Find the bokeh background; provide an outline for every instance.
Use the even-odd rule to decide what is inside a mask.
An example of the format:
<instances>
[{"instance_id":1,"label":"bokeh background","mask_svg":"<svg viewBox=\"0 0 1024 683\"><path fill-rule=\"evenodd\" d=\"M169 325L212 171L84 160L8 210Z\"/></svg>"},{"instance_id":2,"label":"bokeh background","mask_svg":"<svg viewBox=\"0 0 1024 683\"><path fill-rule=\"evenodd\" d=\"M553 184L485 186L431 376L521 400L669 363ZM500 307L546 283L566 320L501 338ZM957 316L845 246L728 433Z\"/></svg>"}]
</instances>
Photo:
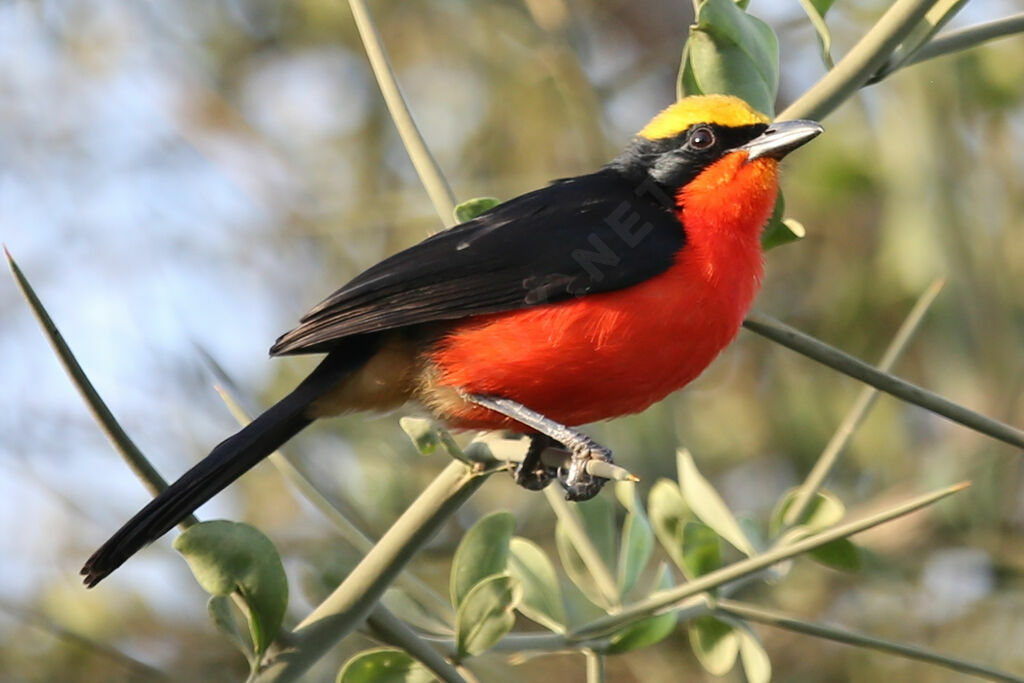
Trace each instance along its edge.
<instances>
[{"instance_id":1,"label":"bokeh background","mask_svg":"<svg viewBox=\"0 0 1024 683\"><path fill-rule=\"evenodd\" d=\"M0 236L29 277L94 383L133 438L167 477L177 476L236 426L214 390L208 357L220 364L256 406L279 397L311 366L312 359L267 360L266 349L302 312L360 270L440 228L380 98L345 3L320 0L41 1L0 1ZM1024 423L1024 42L1018 37L907 69L860 94L825 121L828 133L785 163L787 208L810 232L805 241L771 252L758 307L864 359L877 359L916 297L937 276L948 283L896 373L965 405L1018 426ZM85 557L148 497L104 439L63 373L12 282L0 280L0 681L144 680L152 676L108 647L184 680L243 679L244 661L207 621L204 595L166 537L91 592L82 589L76 573ZM414 116L458 197L512 196L556 178L585 172L608 160L650 116L673 100L676 69L691 16L690 3L649 0L380 0L371 6ZM1018 451L883 396L828 484L857 514L966 477L975 487L928 512L858 537L866 550L865 570L849 576L800 560L787 581L745 596L801 615L1024 672L1024 581L1024 471ZM685 444L736 511L763 524L775 500L804 476L861 387L854 382L745 332L692 387L639 415L588 428L645 482L675 476L673 451ZM445 462L416 455L393 416L353 417L316 425L287 448L351 517L372 535L380 534ZM255 523L277 542L292 578L291 614L297 616L355 559L315 511L296 499L271 466L262 465L199 512ZM779 680L950 680L950 672L759 627ZM495 476L413 566L444 592L448 559L464 528L484 512L503 506L518 515L518 532L550 547L553 516L540 499ZM824 74L816 37L796 2L754 2L751 10L776 28L782 45L782 106ZM682 628L656 648L609 660L612 681L702 680ZM552 655L511 666L496 657L482 657L486 681L545 676L583 680L579 658ZM862 34L887 3L839 0L829 15L838 57ZM1019 12L1016 1L970 2L954 27ZM336 664L370 641L354 636L311 679L333 680Z\"/></svg>"}]
</instances>

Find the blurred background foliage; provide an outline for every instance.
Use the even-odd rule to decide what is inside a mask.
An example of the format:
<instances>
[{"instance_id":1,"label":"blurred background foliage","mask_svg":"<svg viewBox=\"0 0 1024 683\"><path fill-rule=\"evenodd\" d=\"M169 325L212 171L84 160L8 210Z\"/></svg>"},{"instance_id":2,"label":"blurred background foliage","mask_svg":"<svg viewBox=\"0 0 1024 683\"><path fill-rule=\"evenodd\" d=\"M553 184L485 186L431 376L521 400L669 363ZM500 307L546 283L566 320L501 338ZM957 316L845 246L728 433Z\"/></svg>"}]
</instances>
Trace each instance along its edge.
<instances>
[{"instance_id":1,"label":"blurred background foliage","mask_svg":"<svg viewBox=\"0 0 1024 683\"><path fill-rule=\"evenodd\" d=\"M310 366L313 359L266 360L265 350L303 311L361 270L440 227L379 96L345 3L316 0L182 0L172 3L77 0L0 2L0 231L99 390L130 433L166 476L175 477L236 425L212 389L207 353L262 404L282 395ZM915 299L934 277L948 283L896 373L999 420L1024 425L1024 42L1019 37L908 68L862 93L826 120L827 134L785 163L786 210L809 229L803 242L771 252L758 307L864 359L876 360ZM83 590L76 575L81 561L148 496L105 442L47 348L14 286L0 286L0 392L0 680L149 680L157 668L180 680L243 678L245 663L214 631L188 567L163 538L93 592ZM382 0L371 7L417 123L460 199L483 195L510 197L556 178L585 172L608 160L649 117L670 102L692 8L686 2L567 0ZM851 577L799 560L789 581L769 593L777 606L793 613L1022 672L1024 630L1024 468L1015 450L887 397L881 399L828 484L855 513L961 478L976 485L943 506L857 537L869 552L866 571ZM647 484L674 473L675 446L686 445L735 511L758 520L809 468L860 388L856 383L748 333L744 333L692 387L639 415L587 428ZM351 518L378 535L446 462L417 455L393 417L355 417L319 424L287 447ZM356 560L315 511L296 499L273 469L264 464L201 510L204 518L246 519L268 533L281 550L293 582L292 615L303 614ZM949 671L760 628L779 680L949 680ZM451 554L463 530L483 513L501 507L514 511L520 533L551 547L552 513L538 498L495 476L412 566L443 591ZM816 36L796 2L755 2L750 9L778 31L782 50L781 108L824 73ZM655 648L608 659L610 680L702 680L681 628ZM882 13L883 1L844 0L828 13L837 57ZM487 681L583 676L575 658L549 656L482 673ZM1015 2L969 3L953 27L1007 15ZM310 678L330 678L340 662L370 642L354 636Z\"/></svg>"}]
</instances>

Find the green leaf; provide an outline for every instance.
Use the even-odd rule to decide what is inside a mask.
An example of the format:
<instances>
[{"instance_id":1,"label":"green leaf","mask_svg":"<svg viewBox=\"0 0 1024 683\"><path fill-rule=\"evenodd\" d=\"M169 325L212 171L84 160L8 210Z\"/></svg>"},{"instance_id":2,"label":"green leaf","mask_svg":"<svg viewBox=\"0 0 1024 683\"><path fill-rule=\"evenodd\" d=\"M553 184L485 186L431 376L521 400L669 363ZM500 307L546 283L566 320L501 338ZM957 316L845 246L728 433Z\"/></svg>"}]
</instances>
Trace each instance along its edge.
<instances>
[{"instance_id":1,"label":"green leaf","mask_svg":"<svg viewBox=\"0 0 1024 683\"><path fill-rule=\"evenodd\" d=\"M683 560L682 570L688 579L694 579L717 569L722 565L720 537L714 530L699 521L691 520L685 524L683 532L682 554Z\"/></svg>"},{"instance_id":2,"label":"green leaf","mask_svg":"<svg viewBox=\"0 0 1024 683\"><path fill-rule=\"evenodd\" d=\"M630 625L611 637L609 647L604 651L609 654L621 653L643 648L657 643L667 637L674 631L676 624L676 616L674 612L670 611L665 613L649 617ZM673 587L672 573L667 564L662 563L659 569L655 586L657 590L667 590Z\"/></svg>"},{"instance_id":3,"label":"green leaf","mask_svg":"<svg viewBox=\"0 0 1024 683\"><path fill-rule=\"evenodd\" d=\"M808 556L822 564L841 571L852 572L859 572L862 566L862 559L860 549L848 539L838 539L814 549L808 552Z\"/></svg>"},{"instance_id":4,"label":"green leaf","mask_svg":"<svg viewBox=\"0 0 1024 683\"><path fill-rule=\"evenodd\" d=\"M769 683L771 676L771 663L767 653L756 634L745 622L739 622L734 629L739 641L739 655L744 671L747 683Z\"/></svg>"},{"instance_id":5,"label":"green leaf","mask_svg":"<svg viewBox=\"0 0 1024 683\"><path fill-rule=\"evenodd\" d=\"M822 59L827 68L831 69L834 65L830 52L832 39L830 31L824 20L824 16L835 0L799 0L818 37Z\"/></svg>"},{"instance_id":6,"label":"green leaf","mask_svg":"<svg viewBox=\"0 0 1024 683\"><path fill-rule=\"evenodd\" d=\"M779 82L779 59L778 40L770 27L760 20L744 12L742 8L730 0L705 0L700 6L683 53L683 63L680 71L679 86L680 95L723 93L741 97L758 110L770 116L774 113L774 102Z\"/></svg>"},{"instance_id":7,"label":"green leaf","mask_svg":"<svg viewBox=\"0 0 1024 683\"><path fill-rule=\"evenodd\" d=\"M438 635L452 635L452 629L444 621L432 614L403 590L399 588L389 588L381 598L381 603L389 610L404 621L422 631Z\"/></svg>"},{"instance_id":8,"label":"green leaf","mask_svg":"<svg viewBox=\"0 0 1024 683\"><path fill-rule=\"evenodd\" d=\"M256 662L255 654L250 640L245 637L239 628L231 600L228 596L220 595L212 595L207 604L208 613L217 629L227 637L246 657L253 666Z\"/></svg>"},{"instance_id":9,"label":"green leaf","mask_svg":"<svg viewBox=\"0 0 1024 683\"><path fill-rule=\"evenodd\" d=\"M336 678L336 683L430 683L436 680L434 676L408 654L400 650L383 648L365 651L356 655L347 661Z\"/></svg>"},{"instance_id":10,"label":"green leaf","mask_svg":"<svg viewBox=\"0 0 1024 683\"><path fill-rule=\"evenodd\" d=\"M217 520L193 525L175 539L174 546L185 558L201 587L212 595L228 596L237 590L249 607L249 623L253 644L258 657L263 654L280 629L288 599L287 579L279 556L272 542L258 530L248 524Z\"/></svg>"},{"instance_id":11,"label":"green leaf","mask_svg":"<svg viewBox=\"0 0 1024 683\"><path fill-rule=\"evenodd\" d=\"M737 549L750 557L757 553L732 513L712 486L699 472L688 450L680 449L677 453L680 486L684 500L696 516Z\"/></svg>"},{"instance_id":12,"label":"green leaf","mask_svg":"<svg viewBox=\"0 0 1024 683\"><path fill-rule=\"evenodd\" d=\"M659 479L653 486L648 497L648 514L655 534L661 544L671 558L680 569L684 569L685 565L683 554L683 534L685 525L692 517L677 484L666 479Z\"/></svg>"},{"instance_id":13,"label":"green leaf","mask_svg":"<svg viewBox=\"0 0 1024 683\"><path fill-rule=\"evenodd\" d=\"M581 520L585 531L606 567L613 568L616 556L616 534L613 504L606 496L599 496L585 502L577 503L574 508Z\"/></svg>"},{"instance_id":14,"label":"green leaf","mask_svg":"<svg viewBox=\"0 0 1024 683\"><path fill-rule=\"evenodd\" d=\"M556 546L562 566L570 580L590 602L606 609L611 607L603 593L599 588L589 568L577 551L572 541L571 536L562 522L558 521L555 528L555 536Z\"/></svg>"},{"instance_id":15,"label":"green leaf","mask_svg":"<svg viewBox=\"0 0 1024 683\"><path fill-rule=\"evenodd\" d=\"M430 455L434 453L440 444L436 427L431 419L404 416L399 420L401 428L406 432L416 449L423 455Z\"/></svg>"},{"instance_id":16,"label":"green leaf","mask_svg":"<svg viewBox=\"0 0 1024 683\"><path fill-rule=\"evenodd\" d=\"M707 672L715 676L723 676L733 668L739 651L739 639L734 628L730 624L711 616L695 617L689 624L688 629L691 646L698 660Z\"/></svg>"},{"instance_id":17,"label":"green leaf","mask_svg":"<svg viewBox=\"0 0 1024 683\"><path fill-rule=\"evenodd\" d=\"M460 657L476 655L486 651L508 633L514 625L515 619L514 611L521 602L523 591L520 582L508 573L488 578L475 585L466 595L456 614L456 646Z\"/></svg>"},{"instance_id":18,"label":"green leaf","mask_svg":"<svg viewBox=\"0 0 1024 683\"><path fill-rule=\"evenodd\" d=\"M520 581L523 591L523 597L518 609L523 614L530 619L555 632L562 633L566 631L567 617L555 568L548 556L536 543L522 537L513 537L510 542L509 573Z\"/></svg>"},{"instance_id":19,"label":"green leaf","mask_svg":"<svg viewBox=\"0 0 1024 683\"><path fill-rule=\"evenodd\" d=\"M483 517L466 532L454 555L450 578L450 594L453 605L459 607L472 588L486 578L506 572L508 566L509 544L515 525L514 517L509 512L499 511Z\"/></svg>"},{"instance_id":20,"label":"green leaf","mask_svg":"<svg viewBox=\"0 0 1024 683\"><path fill-rule=\"evenodd\" d=\"M458 204L454 209L454 214L455 220L459 223L464 223L471 220L488 211L502 202L498 199L493 197L480 197L470 199Z\"/></svg>"},{"instance_id":21,"label":"green leaf","mask_svg":"<svg viewBox=\"0 0 1024 683\"><path fill-rule=\"evenodd\" d=\"M794 219L783 217L785 206L784 198L780 190L777 197L773 212L766 224L761 236L761 246L764 251L803 239L806 235L806 230L803 225Z\"/></svg>"},{"instance_id":22,"label":"green leaf","mask_svg":"<svg viewBox=\"0 0 1024 683\"><path fill-rule=\"evenodd\" d=\"M466 463L471 462L448 431L435 422L429 419L406 416L400 419L400 425L412 441L417 450L424 455L430 455L437 451L438 447L443 447L451 457Z\"/></svg>"},{"instance_id":23,"label":"green leaf","mask_svg":"<svg viewBox=\"0 0 1024 683\"><path fill-rule=\"evenodd\" d=\"M617 581L620 595L624 595L632 589L641 573L646 566L652 553L654 544L654 536L649 522L644 514L642 506L635 504L633 511L629 512L624 520L620 550Z\"/></svg>"},{"instance_id":24,"label":"green leaf","mask_svg":"<svg viewBox=\"0 0 1024 683\"><path fill-rule=\"evenodd\" d=\"M797 525L806 527L808 532L813 533L821 531L834 525L842 519L845 513L845 506L835 495L825 490L819 490L806 508ZM778 502L770 515L769 532L772 537L777 536L783 529L783 522L798 493L798 489L794 488L787 492Z\"/></svg>"}]
</instances>

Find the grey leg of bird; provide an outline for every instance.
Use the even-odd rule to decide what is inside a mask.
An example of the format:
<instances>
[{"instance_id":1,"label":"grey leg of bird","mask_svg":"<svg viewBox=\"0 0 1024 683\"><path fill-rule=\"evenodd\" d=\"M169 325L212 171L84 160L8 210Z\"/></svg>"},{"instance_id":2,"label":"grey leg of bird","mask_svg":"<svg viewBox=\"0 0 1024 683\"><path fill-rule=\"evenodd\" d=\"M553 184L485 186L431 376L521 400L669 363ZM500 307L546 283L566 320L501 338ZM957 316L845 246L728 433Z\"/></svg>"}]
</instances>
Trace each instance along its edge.
<instances>
[{"instance_id":1,"label":"grey leg of bird","mask_svg":"<svg viewBox=\"0 0 1024 683\"><path fill-rule=\"evenodd\" d=\"M610 450L598 444L589 437L579 432L546 417L542 414L512 400L500 397L471 394L464 394L464 399L500 413L524 425L534 429L541 434L566 447L571 453L569 466L558 468L557 478L565 489L567 500L581 501L591 499L601 490L607 479L590 475L586 470L586 463L594 458L612 463L612 454ZM543 447L536 454L538 460Z\"/></svg>"}]
</instances>

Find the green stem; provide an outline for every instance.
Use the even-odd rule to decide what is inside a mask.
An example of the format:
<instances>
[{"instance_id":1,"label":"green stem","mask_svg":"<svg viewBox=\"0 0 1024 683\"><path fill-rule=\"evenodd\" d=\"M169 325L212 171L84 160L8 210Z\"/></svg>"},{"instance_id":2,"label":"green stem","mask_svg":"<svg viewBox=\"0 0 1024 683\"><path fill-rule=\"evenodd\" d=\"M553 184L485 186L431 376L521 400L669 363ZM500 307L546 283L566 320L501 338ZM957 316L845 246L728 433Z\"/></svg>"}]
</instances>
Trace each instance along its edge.
<instances>
[{"instance_id":1,"label":"green stem","mask_svg":"<svg viewBox=\"0 0 1024 683\"><path fill-rule=\"evenodd\" d=\"M936 0L931 8L922 21L889 56L885 62L865 85L873 84L902 67L910 58L963 8L968 0Z\"/></svg>"},{"instance_id":2,"label":"green stem","mask_svg":"<svg viewBox=\"0 0 1024 683\"><path fill-rule=\"evenodd\" d=\"M606 679L604 656L590 649L585 649L584 654L586 665L586 683L603 683Z\"/></svg>"},{"instance_id":3,"label":"green stem","mask_svg":"<svg viewBox=\"0 0 1024 683\"><path fill-rule=\"evenodd\" d=\"M373 541L357 527L330 501L320 492L312 482L278 450L269 456L270 461L282 476L294 486L302 496L321 512L333 525L340 536L364 557L373 548ZM450 604L428 585L412 574L402 573L396 579L396 583L412 597L425 607L432 609L449 625L454 623L454 614ZM222 387L215 388L234 417L244 426L252 420L232 396Z\"/></svg>"},{"instance_id":4,"label":"green stem","mask_svg":"<svg viewBox=\"0 0 1024 683\"><path fill-rule=\"evenodd\" d=\"M171 676L110 646L79 634L56 623L48 617L38 612L0 600L0 610L7 612L20 623L27 624L96 656L106 658L124 670L127 680L140 680L169 681L173 680ZM108 676L113 678L113 672L108 672ZM78 657L77 653L71 656Z\"/></svg>"},{"instance_id":5,"label":"green stem","mask_svg":"<svg viewBox=\"0 0 1024 683\"><path fill-rule=\"evenodd\" d=\"M767 568L775 564L833 541L851 536L867 529L918 510L965 488L968 484L962 483L919 497L893 509L813 535L790 545L778 547L711 572L679 586L630 605L618 613L597 619L582 628L572 632L569 637L576 640L589 639L609 634L631 623L674 608L682 601Z\"/></svg>"},{"instance_id":6,"label":"green stem","mask_svg":"<svg viewBox=\"0 0 1024 683\"><path fill-rule=\"evenodd\" d=\"M368 624L382 641L400 648L416 659L446 683L467 683L465 678L440 654L405 623L384 607L378 603L373 609L368 618Z\"/></svg>"},{"instance_id":7,"label":"green stem","mask_svg":"<svg viewBox=\"0 0 1024 683\"><path fill-rule=\"evenodd\" d=\"M619 607L621 603L617 583L610 570L606 565L586 531L576 511L571 508L561 495L557 487L549 486L544 490L545 496L559 521L563 524L569 538L593 577L598 589L610 607Z\"/></svg>"},{"instance_id":8,"label":"green stem","mask_svg":"<svg viewBox=\"0 0 1024 683\"><path fill-rule=\"evenodd\" d=\"M363 0L349 0L349 5L368 58L386 104L416 171L435 209L445 226L454 225L454 195L418 129L399 87L378 31Z\"/></svg>"},{"instance_id":9,"label":"green stem","mask_svg":"<svg viewBox=\"0 0 1024 683\"><path fill-rule=\"evenodd\" d=\"M1024 12L988 22L948 32L935 38L923 46L910 57L900 68L914 64L941 56L969 49L989 41L1024 32Z\"/></svg>"},{"instance_id":10,"label":"green stem","mask_svg":"<svg viewBox=\"0 0 1024 683\"><path fill-rule=\"evenodd\" d=\"M574 652L588 649L597 652L603 652L610 644L609 638L598 638L587 640L578 640L561 633L537 632L539 633L509 633L488 650L488 654L505 653L514 653L518 655L531 652L545 653L566 652ZM421 634L421 638L439 647L450 656L457 655L457 646L454 639L428 634Z\"/></svg>"},{"instance_id":11,"label":"green stem","mask_svg":"<svg viewBox=\"0 0 1024 683\"><path fill-rule=\"evenodd\" d=\"M821 638L887 653L940 666L952 670L991 680L1020 683L1021 678L992 668L949 656L930 650L884 640L846 630L801 620L780 612L729 600L717 600L716 610L722 614Z\"/></svg>"},{"instance_id":12,"label":"green stem","mask_svg":"<svg viewBox=\"0 0 1024 683\"><path fill-rule=\"evenodd\" d=\"M105 435L150 493L156 497L168 484L126 433L90 381L40 300L5 246L4 252L18 286L28 303L65 370ZM199 521L194 515L190 515L180 524L184 528Z\"/></svg>"},{"instance_id":13,"label":"green stem","mask_svg":"<svg viewBox=\"0 0 1024 683\"><path fill-rule=\"evenodd\" d=\"M277 656L257 678L261 681L295 681L337 642L360 624L365 619L386 589L412 558L437 532L483 483L485 477L474 473L462 463L453 460L406 510L334 592L300 623L293 633L292 647Z\"/></svg>"},{"instance_id":14,"label":"green stem","mask_svg":"<svg viewBox=\"0 0 1024 683\"><path fill-rule=\"evenodd\" d=\"M752 311L743 323L746 328L844 374L859 380L895 397L923 408L976 431L1019 448L1024 448L1024 431L970 410L952 402L934 393L879 370L870 365L764 314Z\"/></svg>"},{"instance_id":15,"label":"green stem","mask_svg":"<svg viewBox=\"0 0 1024 683\"><path fill-rule=\"evenodd\" d=\"M784 525L792 526L802 518L808 506L832 470L836 462L878 397L879 391L874 387L866 386L861 391L854 404L824 449L796 495L784 518ZM897 332L878 364L878 370L888 372L899 358L921 323L925 314L943 287L945 280L940 278L934 281L921 296Z\"/></svg>"},{"instance_id":16,"label":"green stem","mask_svg":"<svg viewBox=\"0 0 1024 683\"><path fill-rule=\"evenodd\" d=\"M777 120L808 119L820 120L830 113L851 96L870 79L911 31L918 25L936 0L897 0L868 32L826 75L777 116Z\"/></svg>"}]
</instances>

